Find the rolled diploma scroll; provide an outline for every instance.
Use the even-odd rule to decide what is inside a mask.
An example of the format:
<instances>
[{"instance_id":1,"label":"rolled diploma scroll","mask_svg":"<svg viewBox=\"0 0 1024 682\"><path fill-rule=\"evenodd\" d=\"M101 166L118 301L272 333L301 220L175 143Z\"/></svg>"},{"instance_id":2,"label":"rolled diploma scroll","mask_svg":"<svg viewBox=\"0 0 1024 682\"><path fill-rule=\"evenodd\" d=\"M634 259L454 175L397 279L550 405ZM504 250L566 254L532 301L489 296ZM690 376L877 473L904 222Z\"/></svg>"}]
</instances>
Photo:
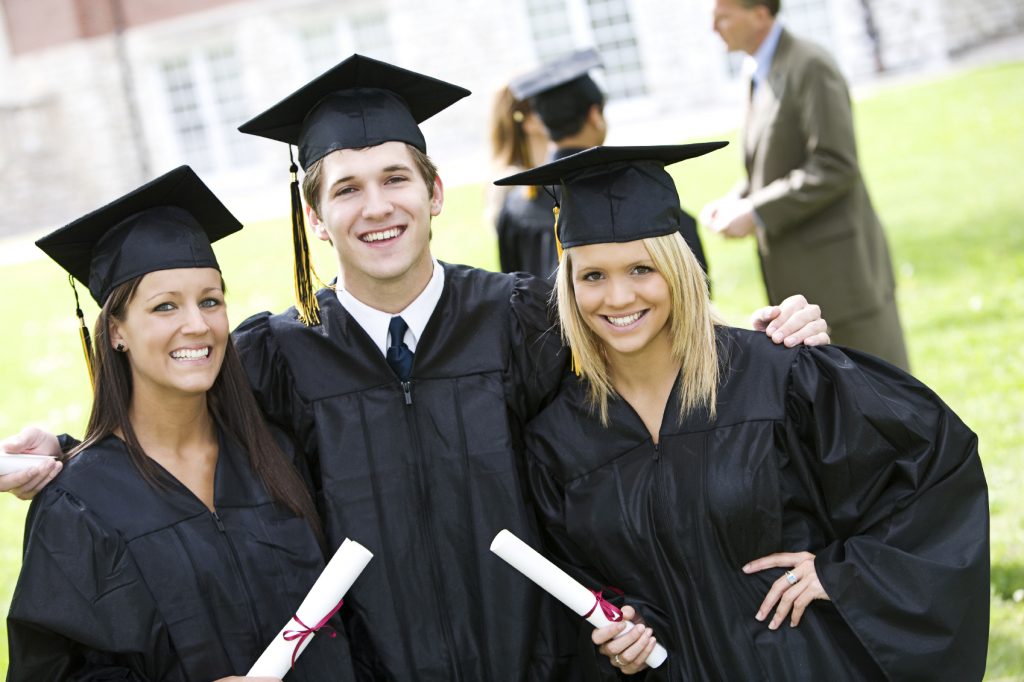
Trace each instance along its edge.
<instances>
[{"instance_id":1,"label":"rolled diploma scroll","mask_svg":"<svg viewBox=\"0 0 1024 682\"><path fill-rule=\"evenodd\" d=\"M286 624L248 672L248 676L282 677L291 669L293 657L297 658L313 639L313 633L304 638L293 637L290 641L285 638L287 632L302 632L316 625L336 607L373 556L371 552L355 541L346 538L316 581L292 618Z\"/></svg>"},{"instance_id":2,"label":"rolled diploma scroll","mask_svg":"<svg viewBox=\"0 0 1024 682\"><path fill-rule=\"evenodd\" d=\"M597 628L603 627L613 623L598 606L595 594L590 590L578 582L509 531L504 529L497 534L490 547L491 551L496 554L557 599ZM660 644L656 644L654 649L646 660L647 665L653 668L660 666L667 659L667 652ZM617 636L621 636L633 628L633 623L625 620L626 628Z\"/></svg>"}]
</instances>

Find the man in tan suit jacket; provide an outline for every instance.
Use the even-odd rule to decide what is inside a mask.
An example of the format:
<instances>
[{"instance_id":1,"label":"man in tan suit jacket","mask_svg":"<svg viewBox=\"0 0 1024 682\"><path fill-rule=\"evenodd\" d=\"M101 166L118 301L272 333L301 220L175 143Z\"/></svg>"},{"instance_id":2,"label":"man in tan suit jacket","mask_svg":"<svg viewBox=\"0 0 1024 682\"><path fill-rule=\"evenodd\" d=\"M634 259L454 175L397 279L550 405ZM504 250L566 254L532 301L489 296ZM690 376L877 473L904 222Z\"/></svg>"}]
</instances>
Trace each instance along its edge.
<instances>
[{"instance_id":1,"label":"man in tan suit jacket","mask_svg":"<svg viewBox=\"0 0 1024 682\"><path fill-rule=\"evenodd\" d=\"M906 369L908 361L894 295L894 278L886 239L859 170L848 86L829 53L815 44L795 37L774 20L780 0L715 0L715 28L730 50L743 50L758 63L751 82L751 95L743 138L747 179L728 195L711 203L701 213L701 221L713 231L735 239L756 234L767 295L773 304L798 291L817 302L831 325L832 342L867 351Z\"/></svg>"}]
</instances>

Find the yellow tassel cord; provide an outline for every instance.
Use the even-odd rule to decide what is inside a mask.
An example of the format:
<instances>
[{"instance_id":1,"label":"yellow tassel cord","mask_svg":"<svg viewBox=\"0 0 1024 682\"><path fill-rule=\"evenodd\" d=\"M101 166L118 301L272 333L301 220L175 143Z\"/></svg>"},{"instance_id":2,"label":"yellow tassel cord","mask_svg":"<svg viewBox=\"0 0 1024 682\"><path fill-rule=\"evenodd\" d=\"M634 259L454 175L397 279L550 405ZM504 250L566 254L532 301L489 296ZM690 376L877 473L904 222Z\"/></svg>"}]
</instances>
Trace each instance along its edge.
<instances>
[{"instance_id":1,"label":"yellow tassel cord","mask_svg":"<svg viewBox=\"0 0 1024 682\"><path fill-rule=\"evenodd\" d=\"M290 188L294 258L294 278L296 302L299 318L306 326L320 325L319 308L312 281L314 274L311 266L297 175L298 171L297 165L293 162L290 168L291 180Z\"/></svg>"},{"instance_id":2,"label":"yellow tassel cord","mask_svg":"<svg viewBox=\"0 0 1024 682\"><path fill-rule=\"evenodd\" d=\"M561 261L563 251L558 234L558 221L560 210L558 205L555 205L552 210L554 217L554 231L558 260L560 263Z\"/></svg>"},{"instance_id":3,"label":"yellow tassel cord","mask_svg":"<svg viewBox=\"0 0 1024 682\"><path fill-rule=\"evenodd\" d=\"M82 311L80 307L77 291L74 282L73 277L69 275L69 281L72 287L75 298L76 313L79 323L79 334L86 366L89 377L91 387L95 390L95 380L91 340L91 336Z\"/></svg>"}]
</instances>

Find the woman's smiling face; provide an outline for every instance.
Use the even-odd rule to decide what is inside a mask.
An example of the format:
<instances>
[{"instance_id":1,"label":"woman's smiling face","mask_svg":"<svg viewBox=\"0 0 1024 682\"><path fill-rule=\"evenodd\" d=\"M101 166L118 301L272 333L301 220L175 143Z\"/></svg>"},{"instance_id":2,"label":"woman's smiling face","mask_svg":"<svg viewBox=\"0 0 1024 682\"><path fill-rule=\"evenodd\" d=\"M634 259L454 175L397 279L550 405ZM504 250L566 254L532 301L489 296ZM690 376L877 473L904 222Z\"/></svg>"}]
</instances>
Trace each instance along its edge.
<instances>
[{"instance_id":1,"label":"woman's smiling face","mask_svg":"<svg viewBox=\"0 0 1024 682\"><path fill-rule=\"evenodd\" d=\"M632 355L651 351L655 340L667 340L671 303L669 286L662 275L656 268L642 240L632 242L595 244L575 247L570 250L575 300L584 321L602 342L608 355Z\"/></svg>"},{"instance_id":2,"label":"woman's smiling face","mask_svg":"<svg viewBox=\"0 0 1024 682\"><path fill-rule=\"evenodd\" d=\"M126 308L124 320L112 320L110 337L112 345L123 344L132 369L133 392L144 391L151 396L193 395L203 393L211 388L220 371L229 334L229 327L220 272L214 268L184 268L149 272L141 280Z\"/></svg>"}]
</instances>

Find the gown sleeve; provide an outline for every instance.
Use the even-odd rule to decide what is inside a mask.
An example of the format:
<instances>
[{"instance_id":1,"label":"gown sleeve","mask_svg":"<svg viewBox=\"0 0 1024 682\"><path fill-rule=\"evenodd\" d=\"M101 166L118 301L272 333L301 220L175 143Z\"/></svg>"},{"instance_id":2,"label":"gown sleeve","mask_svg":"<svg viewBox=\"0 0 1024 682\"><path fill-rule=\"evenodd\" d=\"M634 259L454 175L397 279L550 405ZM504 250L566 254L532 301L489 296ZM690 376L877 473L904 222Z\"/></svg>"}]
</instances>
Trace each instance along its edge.
<instances>
[{"instance_id":1,"label":"gown sleeve","mask_svg":"<svg viewBox=\"0 0 1024 682\"><path fill-rule=\"evenodd\" d=\"M793 365L786 406L786 435L791 461L828 520L830 544L816 553L816 573L836 608L890 679L918 679L923 671L941 671L950 679L982 679L986 657L989 609L989 521L987 491L974 433L928 388L909 375L873 357L831 346L818 349L802 348Z\"/></svg>"},{"instance_id":2,"label":"gown sleeve","mask_svg":"<svg viewBox=\"0 0 1024 682\"><path fill-rule=\"evenodd\" d=\"M144 682L182 677L167 629L157 615L156 607L122 539L105 527L73 497L61 491L48 490L34 501L26 523L26 542L22 567L8 615L9 672L7 682L52 681L96 682L111 680Z\"/></svg>"},{"instance_id":3,"label":"gown sleeve","mask_svg":"<svg viewBox=\"0 0 1024 682\"><path fill-rule=\"evenodd\" d=\"M232 333L232 338L237 348L257 402L267 419L293 437L300 452L307 457L310 470L315 476L317 472L316 454L317 448L312 413L308 401L296 390L294 376L275 336L269 312L262 312L243 321Z\"/></svg>"},{"instance_id":4,"label":"gown sleeve","mask_svg":"<svg viewBox=\"0 0 1024 682\"><path fill-rule=\"evenodd\" d=\"M566 369L568 353L563 351L554 311L549 302L552 288L542 280L523 273L516 273L511 303L512 322L511 327L511 361L508 403L523 426L552 400L556 393Z\"/></svg>"}]
</instances>

